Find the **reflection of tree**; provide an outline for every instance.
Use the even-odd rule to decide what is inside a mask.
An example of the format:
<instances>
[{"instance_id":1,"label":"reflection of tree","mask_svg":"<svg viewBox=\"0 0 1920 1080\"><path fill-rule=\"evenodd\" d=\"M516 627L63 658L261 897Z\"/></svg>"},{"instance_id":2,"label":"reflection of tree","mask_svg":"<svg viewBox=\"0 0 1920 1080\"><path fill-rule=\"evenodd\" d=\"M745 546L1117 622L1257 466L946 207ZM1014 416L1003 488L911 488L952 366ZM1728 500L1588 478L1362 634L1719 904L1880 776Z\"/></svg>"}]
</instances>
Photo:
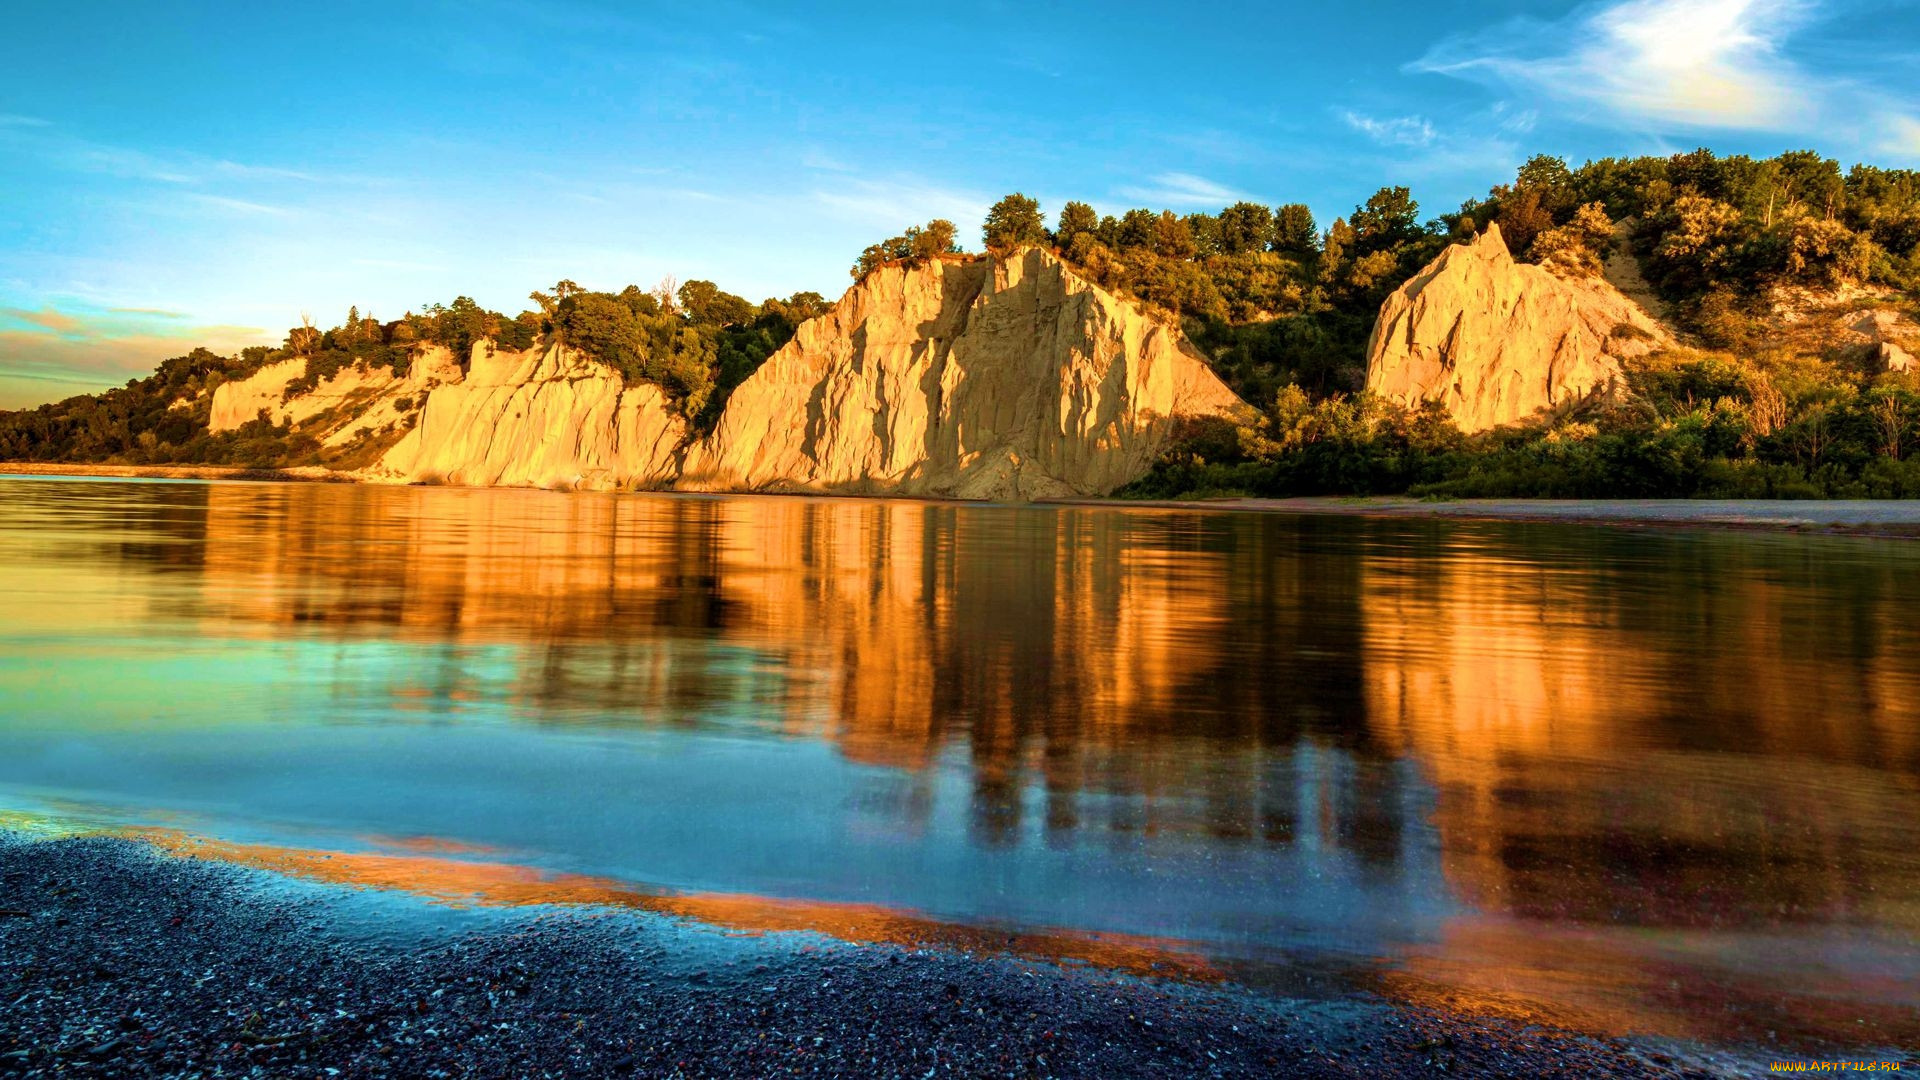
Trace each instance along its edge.
<instances>
[{"instance_id":1,"label":"reflection of tree","mask_svg":"<svg viewBox=\"0 0 1920 1080\"><path fill-rule=\"evenodd\" d=\"M1420 763L1439 790L1438 824L1449 881L1477 906L1530 917L1673 925L1762 925L1894 910L1887 898L1919 887L1884 808L1913 797L1920 770L1920 700L1914 696L1920 641L1907 617L1912 571L1882 549L1719 537L1646 539L1549 529L1525 547L1437 529L1440 545L1430 558L1375 559L1366 567L1366 715L1381 739Z\"/></svg>"}]
</instances>

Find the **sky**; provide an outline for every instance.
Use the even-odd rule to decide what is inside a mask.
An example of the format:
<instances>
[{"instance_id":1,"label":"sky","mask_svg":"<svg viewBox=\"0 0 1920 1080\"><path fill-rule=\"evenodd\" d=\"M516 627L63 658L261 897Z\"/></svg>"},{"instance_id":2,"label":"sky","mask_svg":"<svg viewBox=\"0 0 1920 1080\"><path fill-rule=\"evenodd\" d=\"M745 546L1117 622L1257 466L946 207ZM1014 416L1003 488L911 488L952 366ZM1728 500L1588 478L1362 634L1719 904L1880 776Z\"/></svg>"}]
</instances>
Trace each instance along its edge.
<instances>
[{"instance_id":1,"label":"sky","mask_svg":"<svg viewBox=\"0 0 1920 1080\"><path fill-rule=\"evenodd\" d=\"M92 3L22 5L8 16L9 61L0 71L0 409L114 386L189 348L278 344L304 314L330 327L354 304L384 319L462 294L514 314L532 291L568 277L592 289L706 277L753 300L807 290L838 296L862 247L936 216L954 220L975 246L985 207L1011 190L1037 197L1050 218L1073 197L1102 209L1213 210L1237 200L1309 203L1324 226L1386 183L1407 183L1429 216L1483 193L1534 152L1585 159L1710 148L1759 155L1812 148L1842 161L1920 168L1920 4L1912 0L1636 0L1203 4L1046 3L766 5L509 0L325 5Z\"/></svg>"}]
</instances>

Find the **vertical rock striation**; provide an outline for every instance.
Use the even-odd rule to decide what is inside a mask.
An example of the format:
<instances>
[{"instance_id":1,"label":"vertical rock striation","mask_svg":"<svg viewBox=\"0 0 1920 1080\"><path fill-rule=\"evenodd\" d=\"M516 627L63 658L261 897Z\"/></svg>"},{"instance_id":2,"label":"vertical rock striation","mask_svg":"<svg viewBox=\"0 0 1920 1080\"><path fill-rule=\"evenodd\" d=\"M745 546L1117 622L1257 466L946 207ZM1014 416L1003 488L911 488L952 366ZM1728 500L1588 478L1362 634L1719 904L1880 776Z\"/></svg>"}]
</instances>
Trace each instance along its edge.
<instances>
[{"instance_id":1,"label":"vertical rock striation","mask_svg":"<svg viewBox=\"0 0 1920 1080\"><path fill-rule=\"evenodd\" d=\"M1005 500L1104 494L1144 474L1184 418L1233 416L1245 408L1177 331L1079 278L1048 252L1030 249L989 260L938 260L879 268L848 292L830 312L809 322L731 395L716 431L689 449L680 485L688 489L889 493Z\"/></svg>"},{"instance_id":2,"label":"vertical rock striation","mask_svg":"<svg viewBox=\"0 0 1920 1080\"><path fill-rule=\"evenodd\" d=\"M558 345L513 353L483 342L475 346L465 377L430 392L416 426L388 452L373 472L374 478L405 482L437 481L470 486L562 487L598 490L664 487L675 477L688 428L658 387L646 383L626 387L617 372Z\"/></svg>"}]
</instances>

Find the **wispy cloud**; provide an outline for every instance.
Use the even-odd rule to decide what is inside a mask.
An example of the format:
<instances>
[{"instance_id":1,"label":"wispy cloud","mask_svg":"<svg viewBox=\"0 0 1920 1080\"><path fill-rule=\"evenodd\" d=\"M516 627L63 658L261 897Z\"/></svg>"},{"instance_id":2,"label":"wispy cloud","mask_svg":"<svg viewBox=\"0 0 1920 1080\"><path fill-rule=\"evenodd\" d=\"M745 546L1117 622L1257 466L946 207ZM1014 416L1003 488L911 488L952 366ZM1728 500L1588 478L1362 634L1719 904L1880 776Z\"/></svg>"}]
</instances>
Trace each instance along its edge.
<instances>
[{"instance_id":1,"label":"wispy cloud","mask_svg":"<svg viewBox=\"0 0 1920 1080\"><path fill-rule=\"evenodd\" d=\"M1146 185L1120 187L1116 193L1126 198L1164 207L1188 207L1219 208L1233 203L1251 199L1249 195L1202 177L1181 172L1168 172L1153 176Z\"/></svg>"},{"instance_id":2,"label":"wispy cloud","mask_svg":"<svg viewBox=\"0 0 1920 1080\"><path fill-rule=\"evenodd\" d=\"M1524 135L1532 132L1538 124L1540 114L1538 110L1533 108L1517 109L1507 102L1496 102L1490 110L1490 114L1499 130L1516 135Z\"/></svg>"},{"instance_id":3,"label":"wispy cloud","mask_svg":"<svg viewBox=\"0 0 1920 1080\"><path fill-rule=\"evenodd\" d=\"M850 172L855 171L853 166L817 147L809 147L803 152L800 163L802 168L836 172Z\"/></svg>"},{"instance_id":4,"label":"wispy cloud","mask_svg":"<svg viewBox=\"0 0 1920 1080\"><path fill-rule=\"evenodd\" d=\"M151 150L99 142L81 137L40 118L0 113L0 137L11 147L53 168L171 185L194 186L290 183L307 185L330 184L366 185L381 182L367 177L245 162L168 149Z\"/></svg>"},{"instance_id":5,"label":"wispy cloud","mask_svg":"<svg viewBox=\"0 0 1920 1080\"><path fill-rule=\"evenodd\" d=\"M847 178L832 189L818 189L809 198L816 207L834 216L853 220L885 230L896 230L940 217L962 224L978 221L983 217L989 201L973 193L951 189L912 176L891 179L873 180Z\"/></svg>"},{"instance_id":6,"label":"wispy cloud","mask_svg":"<svg viewBox=\"0 0 1920 1080\"><path fill-rule=\"evenodd\" d=\"M1920 158L1920 119L1910 115L1896 115L1885 118L1886 133L1878 149L1883 152L1908 158Z\"/></svg>"},{"instance_id":7,"label":"wispy cloud","mask_svg":"<svg viewBox=\"0 0 1920 1080\"><path fill-rule=\"evenodd\" d=\"M1451 37L1437 45L1408 69L1473 79L1595 109L1604 118L1624 126L1643 129L1691 128L1801 130L1819 107L1824 87L1784 53L1787 39L1812 16L1807 0L1617 0L1581 8L1558 22L1519 18L1491 30Z\"/></svg>"},{"instance_id":8,"label":"wispy cloud","mask_svg":"<svg viewBox=\"0 0 1920 1080\"><path fill-rule=\"evenodd\" d=\"M76 316L61 312L51 307L46 307L36 311L17 308L0 309L0 318L30 325L64 336L73 336L81 334L85 328L83 322Z\"/></svg>"},{"instance_id":9,"label":"wispy cloud","mask_svg":"<svg viewBox=\"0 0 1920 1080\"><path fill-rule=\"evenodd\" d=\"M203 193L194 193L189 197L196 201L212 207L245 215L280 217L289 216L294 212L291 208L247 200Z\"/></svg>"},{"instance_id":10,"label":"wispy cloud","mask_svg":"<svg viewBox=\"0 0 1920 1080\"><path fill-rule=\"evenodd\" d=\"M1435 131L1431 123L1422 117L1412 115L1382 119L1343 109L1341 116L1348 126L1364 134L1378 144L1423 147L1432 144L1435 138Z\"/></svg>"}]
</instances>

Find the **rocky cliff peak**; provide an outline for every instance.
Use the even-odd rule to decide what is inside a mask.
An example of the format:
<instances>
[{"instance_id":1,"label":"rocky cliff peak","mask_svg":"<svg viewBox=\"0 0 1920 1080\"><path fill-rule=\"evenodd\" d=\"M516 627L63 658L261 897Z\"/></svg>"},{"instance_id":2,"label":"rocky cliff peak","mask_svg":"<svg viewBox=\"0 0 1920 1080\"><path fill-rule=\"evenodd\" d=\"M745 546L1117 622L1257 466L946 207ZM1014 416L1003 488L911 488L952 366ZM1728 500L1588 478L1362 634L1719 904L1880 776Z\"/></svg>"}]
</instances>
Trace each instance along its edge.
<instances>
[{"instance_id":1,"label":"rocky cliff peak","mask_svg":"<svg viewBox=\"0 0 1920 1080\"><path fill-rule=\"evenodd\" d=\"M1622 385L1620 361L1640 356L1670 338L1663 327L1605 279L1562 277L1543 267L1514 261L1496 223L1470 242L1452 245L1384 301L1368 346L1367 390L1410 406L1439 400L1462 429L1472 432L1522 420Z\"/></svg>"},{"instance_id":2,"label":"rocky cliff peak","mask_svg":"<svg viewBox=\"0 0 1920 1080\"><path fill-rule=\"evenodd\" d=\"M1049 251L1024 249L990 259L929 261L882 266L850 289L830 312L801 326L795 337L734 392L714 433L690 448L681 486L717 490L797 490L940 495L968 498L1021 499L1105 493L1145 473L1183 418L1232 415L1247 407L1215 376L1180 331L1078 277Z\"/></svg>"}]
</instances>

